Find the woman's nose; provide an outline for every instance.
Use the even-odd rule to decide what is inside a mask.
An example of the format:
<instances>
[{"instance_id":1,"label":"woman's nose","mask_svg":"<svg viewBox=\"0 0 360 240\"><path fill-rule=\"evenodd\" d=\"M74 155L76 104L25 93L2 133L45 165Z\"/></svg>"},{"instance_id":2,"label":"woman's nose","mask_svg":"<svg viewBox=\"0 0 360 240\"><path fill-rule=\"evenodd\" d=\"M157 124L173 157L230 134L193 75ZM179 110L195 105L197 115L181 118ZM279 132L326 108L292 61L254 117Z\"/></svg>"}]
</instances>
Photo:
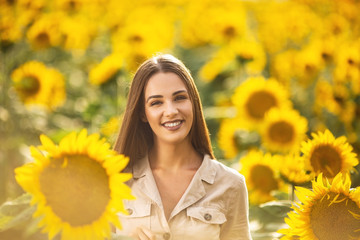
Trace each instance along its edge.
<instances>
[{"instance_id":1,"label":"woman's nose","mask_svg":"<svg viewBox=\"0 0 360 240\"><path fill-rule=\"evenodd\" d=\"M169 116L176 115L178 113L178 109L177 109L176 105L170 102L165 105L164 114L165 116Z\"/></svg>"}]
</instances>

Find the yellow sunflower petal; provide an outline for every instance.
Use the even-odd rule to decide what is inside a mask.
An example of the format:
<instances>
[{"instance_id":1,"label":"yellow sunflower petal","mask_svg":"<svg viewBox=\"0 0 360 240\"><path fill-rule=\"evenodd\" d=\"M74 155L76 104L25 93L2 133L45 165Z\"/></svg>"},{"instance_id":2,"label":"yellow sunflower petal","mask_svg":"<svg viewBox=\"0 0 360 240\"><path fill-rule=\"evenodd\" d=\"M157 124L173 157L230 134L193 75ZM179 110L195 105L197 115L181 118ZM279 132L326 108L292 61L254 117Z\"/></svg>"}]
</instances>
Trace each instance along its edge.
<instances>
[{"instance_id":1,"label":"yellow sunflower petal","mask_svg":"<svg viewBox=\"0 0 360 240\"><path fill-rule=\"evenodd\" d=\"M121 199L133 199L130 188L123 183L131 178L131 174L117 173L128 164L128 158L114 152L107 143L96 134L88 135L85 129L78 134L74 132L66 136L56 146L47 136L41 135L41 141L43 145L39 147L47 151L44 155L35 148L31 148L33 158L36 160L36 164L31 163L15 169L16 179L23 189L33 195L33 203L37 204L37 209L34 216L42 218L38 224L48 234L50 239L61 233L61 239L74 239L78 240L93 239L103 239L110 236L110 223L120 226L116 215L117 211L126 212Z\"/></svg>"}]
</instances>

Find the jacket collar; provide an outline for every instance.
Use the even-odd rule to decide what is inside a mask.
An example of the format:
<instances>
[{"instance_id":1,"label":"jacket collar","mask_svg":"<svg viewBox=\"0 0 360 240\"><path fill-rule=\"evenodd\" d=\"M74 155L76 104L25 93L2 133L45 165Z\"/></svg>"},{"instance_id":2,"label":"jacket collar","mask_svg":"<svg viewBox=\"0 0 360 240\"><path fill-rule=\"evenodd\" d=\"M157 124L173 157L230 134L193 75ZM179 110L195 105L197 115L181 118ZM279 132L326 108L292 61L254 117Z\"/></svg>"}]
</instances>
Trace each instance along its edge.
<instances>
[{"instance_id":1,"label":"jacket collar","mask_svg":"<svg viewBox=\"0 0 360 240\"><path fill-rule=\"evenodd\" d=\"M216 170L215 169L209 162L214 160L210 159L210 156L206 154L203 159L202 163L197 171L196 175L197 174L199 175L200 179L210 184L213 184L215 179L216 174ZM132 174L134 179L138 179L147 176L152 175L147 155L145 157L139 160L136 165L133 166L133 170Z\"/></svg>"}]
</instances>

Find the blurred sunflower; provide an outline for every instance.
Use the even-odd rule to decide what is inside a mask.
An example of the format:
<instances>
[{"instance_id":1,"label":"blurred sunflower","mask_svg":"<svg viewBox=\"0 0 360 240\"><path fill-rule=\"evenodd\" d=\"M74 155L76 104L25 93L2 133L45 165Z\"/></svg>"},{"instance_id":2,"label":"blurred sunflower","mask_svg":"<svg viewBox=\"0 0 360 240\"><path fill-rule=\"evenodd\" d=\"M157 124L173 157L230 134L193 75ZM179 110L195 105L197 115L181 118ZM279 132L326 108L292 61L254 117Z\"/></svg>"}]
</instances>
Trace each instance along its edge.
<instances>
[{"instance_id":1,"label":"blurred sunflower","mask_svg":"<svg viewBox=\"0 0 360 240\"><path fill-rule=\"evenodd\" d=\"M237 40L246 35L247 29L247 22L245 9L242 2L234 0L223 1L217 0L203 0L201 1L191 1L186 4L184 10L184 16L181 20L181 44L186 47L191 47L202 46L207 44L224 45Z\"/></svg>"},{"instance_id":2,"label":"blurred sunflower","mask_svg":"<svg viewBox=\"0 0 360 240\"><path fill-rule=\"evenodd\" d=\"M324 180L322 174L318 176L317 180L312 182L312 191L306 188L296 187L296 194L301 203L298 205L293 205L294 211L290 212L285 220L290 228L278 230L286 236L283 239L297 239L326 240L353 239L360 239L360 187L352 190L350 188L351 183L350 178L347 174L344 176L340 173L334 177L331 185L328 183L324 184Z\"/></svg>"},{"instance_id":3,"label":"blurred sunflower","mask_svg":"<svg viewBox=\"0 0 360 240\"><path fill-rule=\"evenodd\" d=\"M8 7L3 7L0 11L1 18L0 19L0 41L1 45L15 42L21 39L22 36L21 27L18 22L16 17Z\"/></svg>"},{"instance_id":4,"label":"blurred sunflower","mask_svg":"<svg viewBox=\"0 0 360 240\"><path fill-rule=\"evenodd\" d=\"M27 32L27 38L29 42L34 49L43 49L54 46L58 46L61 41L61 34L59 30L60 16L61 15L52 13L53 14L43 15L32 24L29 28Z\"/></svg>"},{"instance_id":5,"label":"blurred sunflower","mask_svg":"<svg viewBox=\"0 0 360 240\"><path fill-rule=\"evenodd\" d=\"M235 59L235 54L231 48L226 46L222 47L214 53L210 60L205 63L206 64L201 67L199 74L201 79L206 82L210 82L212 81L220 74L227 71L227 70L231 65L231 60Z\"/></svg>"},{"instance_id":6,"label":"blurred sunflower","mask_svg":"<svg viewBox=\"0 0 360 240\"><path fill-rule=\"evenodd\" d=\"M282 159L280 169L280 175L283 180L288 183L295 186L303 185L309 182L314 178L313 174L306 171L304 158L297 153L293 152L286 155L282 156Z\"/></svg>"},{"instance_id":7,"label":"blurred sunflower","mask_svg":"<svg viewBox=\"0 0 360 240\"><path fill-rule=\"evenodd\" d=\"M105 123L101 126L101 130L100 130L102 134L108 138L111 137L118 132L122 122L122 116L118 117L112 117Z\"/></svg>"},{"instance_id":8,"label":"blurred sunflower","mask_svg":"<svg viewBox=\"0 0 360 240\"><path fill-rule=\"evenodd\" d=\"M48 232L50 240L61 232L61 239L65 240L74 239L103 239L110 236L110 222L121 229L121 225L116 214L119 210L126 213L121 199L133 199L130 188L123 183L131 178L131 174L119 173L127 164L129 159L123 155L119 155L114 151L110 149L110 144L106 143L104 139L100 139L98 134L88 135L85 129L78 134L74 132L66 136L56 146L46 135L41 135L40 139L42 144L39 148L31 147L31 154L35 161L15 169L16 179L23 189L33 195L32 204L38 204L34 217L42 217L38 225Z\"/></svg>"},{"instance_id":9,"label":"blurred sunflower","mask_svg":"<svg viewBox=\"0 0 360 240\"><path fill-rule=\"evenodd\" d=\"M260 73L264 68L266 60L265 59L265 53L259 43L255 41L246 41L243 40L239 41L235 41L230 44L223 46L216 51L211 58L200 70L200 76L204 81L209 82L215 79L221 73L229 71L233 71L239 68L239 65L249 75L256 75Z\"/></svg>"},{"instance_id":10,"label":"blurred sunflower","mask_svg":"<svg viewBox=\"0 0 360 240\"><path fill-rule=\"evenodd\" d=\"M315 49L311 47L305 47L296 53L294 59L293 63L294 63L293 69L295 73L295 76L299 84L305 87L307 87L313 83L318 76L320 72L320 71L323 67L323 63L320 52L320 49L317 48Z\"/></svg>"},{"instance_id":11,"label":"blurred sunflower","mask_svg":"<svg viewBox=\"0 0 360 240\"><path fill-rule=\"evenodd\" d=\"M118 55L120 54L111 54L106 57L100 63L90 70L89 75L89 80L92 84L96 85L100 85L112 79L121 68L123 63L123 59Z\"/></svg>"},{"instance_id":12,"label":"blurred sunflower","mask_svg":"<svg viewBox=\"0 0 360 240\"><path fill-rule=\"evenodd\" d=\"M261 44L258 42L254 40L250 41L251 40L242 40L234 43L231 47L235 53L236 59L239 63L243 65L245 72L249 75L258 75L262 72L264 68L266 63L266 59L265 52Z\"/></svg>"},{"instance_id":13,"label":"blurred sunflower","mask_svg":"<svg viewBox=\"0 0 360 240\"><path fill-rule=\"evenodd\" d=\"M355 104L351 98L351 95L349 90L345 83L339 83L331 84L325 80L319 79L316 84L315 93L315 111L321 113L323 108L331 113L339 117L340 120L345 123L350 124L353 120L355 116L355 108L356 108Z\"/></svg>"},{"instance_id":14,"label":"blurred sunflower","mask_svg":"<svg viewBox=\"0 0 360 240\"><path fill-rule=\"evenodd\" d=\"M56 9L64 11L70 13L75 13L79 11L83 6L83 5L87 4L87 1L85 0L55 0L55 7Z\"/></svg>"},{"instance_id":15,"label":"blurred sunflower","mask_svg":"<svg viewBox=\"0 0 360 240\"><path fill-rule=\"evenodd\" d=\"M235 157L239 153L241 148L243 147L241 141L241 136L237 136L243 133L247 132L246 127L242 127L239 123L239 119L235 118L227 118L222 121L221 121L218 133L218 140L219 148L223 151L225 159L231 159Z\"/></svg>"},{"instance_id":16,"label":"blurred sunflower","mask_svg":"<svg viewBox=\"0 0 360 240\"><path fill-rule=\"evenodd\" d=\"M261 77L250 77L248 79L235 89L235 92L232 97L232 102L236 107L238 111L238 117L248 124L254 127L258 127L260 122L261 124L267 111L274 107L290 107L291 103L289 100L289 94L281 84L276 80L272 78L268 79Z\"/></svg>"},{"instance_id":17,"label":"blurred sunflower","mask_svg":"<svg viewBox=\"0 0 360 240\"><path fill-rule=\"evenodd\" d=\"M298 150L302 141L306 138L306 134L308 127L307 119L301 116L298 111L293 109L279 108L271 108L265 115L263 124L260 127L260 134L262 138L262 142L265 147L269 150L275 152L282 152L284 153Z\"/></svg>"},{"instance_id":18,"label":"blurred sunflower","mask_svg":"<svg viewBox=\"0 0 360 240\"><path fill-rule=\"evenodd\" d=\"M336 54L335 59L336 66L334 72L334 80L337 82L349 84L351 85L350 90L355 94L360 94L360 44L358 41L356 42L349 41L344 43L338 47Z\"/></svg>"},{"instance_id":19,"label":"blurred sunflower","mask_svg":"<svg viewBox=\"0 0 360 240\"><path fill-rule=\"evenodd\" d=\"M174 36L175 32L174 25L174 21L173 17L163 10L152 7L141 8L131 11L128 15L122 27L120 27L112 34L111 39L113 51L124 56L124 67L131 72L135 71L142 62L156 53L166 51L172 48L174 43Z\"/></svg>"},{"instance_id":20,"label":"blurred sunflower","mask_svg":"<svg viewBox=\"0 0 360 240\"><path fill-rule=\"evenodd\" d=\"M250 203L255 205L276 199L273 197L274 192L287 192L287 187L282 181L279 176L279 171L281 162L281 158L277 155L272 155L269 153L265 153L265 154L258 150L250 150L245 156L240 159L240 163L241 167L240 172L247 180L246 184L249 191L249 199Z\"/></svg>"},{"instance_id":21,"label":"blurred sunflower","mask_svg":"<svg viewBox=\"0 0 360 240\"><path fill-rule=\"evenodd\" d=\"M39 18L41 18L43 11L47 6L48 1L44 0L18 0L12 2L16 5L14 7L16 10L17 19L16 20L21 26L25 27L29 25L35 20Z\"/></svg>"},{"instance_id":22,"label":"blurred sunflower","mask_svg":"<svg viewBox=\"0 0 360 240\"><path fill-rule=\"evenodd\" d=\"M277 54L273 56L269 62L270 66L271 75L273 76L280 82L288 89L290 88L290 81L294 75L294 71L293 70L295 54L296 54L295 50L288 50Z\"/></svg>"},{"instance_id":23,"label":"blurred sunflower","mask_svg":"<svg viewBox=\"0 0 360 240\"><path fill-rule=\"evenodd\" d=\"M324 177L331 179L335 177L339 173L348 173L355 166L359 163L351 145L347 141L346 137L342 136L336 139L329 130L325 130L325 132L311 133L313 139L309 139L301 143L301 151L303 154L305 161L305 165L307 169L313 172L317 175L323 173Z\"/></svg>"},{"instance_id":24,"label":"blurred sunflower","mask_svg":"<svg viewBox=\"0 0 360 240\"><path fill-rule=\"evenodd\" d=\"M52 110L57 107L62 105L64 102L66 97L65 88L65 82L64 78L60 72L56 70L51 68L47 68L43 63L35 61L31 61L22 65L16 69L12 72L11 76L15 89L19 96L22 102L26 105L36 105L45 106L47 109Z\"/></svg>"},{"instance_id":25,"label":"blurred sunflower","mask_svg":"<svg viewBox=\"0 0 360 240\"><path fill-rule=\"evenodd\" d=\"M230 1L222 2L222 5L211 3L212 7L206 11L211 14L212 18L208 18L208 22L211 26L213 31L212 32L213 36L212 37L211 42L215 44L227 44L242 38L247 35L247 22L245 9L241 1L228 0Z\"/></svg>"},{"instance_id":26,"label":"blurred sunflower","mask_svg":"<svg viewBox=\"0 0 360 240\"><path fill-rule=\"evenodd\" d=\"M76 16L70 17L68 16L63 18L60 25L60 29L63 39L62 44L65 49L74 50L81 50L83 51L87 49L90 44L92 39L96 36L96 25L88 19L82 15L78 15L80 16Z\"/></svg>"},{"instance_id":27,"label":"blurred sunflower","mask_svg":"<svg viewBox=\"0 0 360 240\"><path fill-rule=\"evenodd\" d=\"M260 41L262 41L267 52L271 54L286 48L288 44L299 45L306 41L308 36L311 34L312 30L319 28L320 21L316 14L307 6L296 1L290 1L276 2L268 1L261 4L252 4L257 21Z\"/></svg>"}]
</instances>

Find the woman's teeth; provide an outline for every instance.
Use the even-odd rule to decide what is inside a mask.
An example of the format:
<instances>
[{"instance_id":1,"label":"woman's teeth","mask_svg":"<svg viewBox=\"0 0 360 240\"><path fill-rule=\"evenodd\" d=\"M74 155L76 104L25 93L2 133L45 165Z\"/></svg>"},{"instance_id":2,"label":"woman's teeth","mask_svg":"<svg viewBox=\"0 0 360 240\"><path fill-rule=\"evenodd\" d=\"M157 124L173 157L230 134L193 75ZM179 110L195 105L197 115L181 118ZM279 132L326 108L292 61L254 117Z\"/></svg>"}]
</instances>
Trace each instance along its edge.
<instances>
[{"instance_id":1,"label":"woman's teeth","mask_svg":"<svg viewBox=\"0 0 360 240\"><path fill-rule=\"evenodd\" d=\"M173 127L177 126L182 122L180 121L177 122L167 123L164 124L165 127Z\"/></svg>"}]
</instances>

